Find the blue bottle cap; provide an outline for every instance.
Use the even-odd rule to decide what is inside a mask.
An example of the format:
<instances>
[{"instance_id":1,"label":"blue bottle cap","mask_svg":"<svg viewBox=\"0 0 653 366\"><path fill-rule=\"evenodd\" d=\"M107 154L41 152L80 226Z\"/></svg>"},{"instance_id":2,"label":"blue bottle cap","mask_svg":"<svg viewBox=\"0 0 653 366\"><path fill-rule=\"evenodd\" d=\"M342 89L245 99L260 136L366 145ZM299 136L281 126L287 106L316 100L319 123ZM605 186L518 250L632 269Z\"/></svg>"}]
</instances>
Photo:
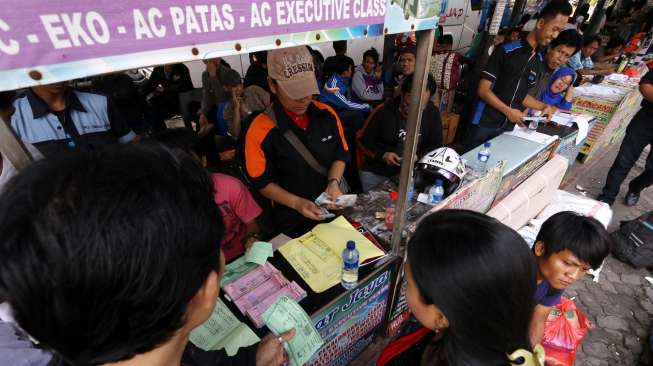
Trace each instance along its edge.
<instances>
[{"instance_id":1,"label":"blue bottle cap","mask_svg":"<svg viewBox=\"0 0 653 366\"><path fill-rule=\"evenodd\" d=\"M488 148L491 147L491 143L492 142L488 141L484 143L484 147Z\"/></svg>"},{"instance_id":2,"label":"blue bottle cap","mask_svg":"<svg viewBox=\"0 0 653 366\"><path fill-rule=\"evenodd\" d=\"M355 242L351 240L347 242L346 246L348 250L352 250L355 249Z\"/></svg>"},{"instance_id":3,"label":"blue bottle cap","mask_svg":"<svg viewBox=\"0 0 653 366\"><path fill-rule=\"evenodd\" d=\"M437 187L438 186L442 186L443 185L443 181L440 179L436 179L435 183Z\"/></svg>"}]
</instances>

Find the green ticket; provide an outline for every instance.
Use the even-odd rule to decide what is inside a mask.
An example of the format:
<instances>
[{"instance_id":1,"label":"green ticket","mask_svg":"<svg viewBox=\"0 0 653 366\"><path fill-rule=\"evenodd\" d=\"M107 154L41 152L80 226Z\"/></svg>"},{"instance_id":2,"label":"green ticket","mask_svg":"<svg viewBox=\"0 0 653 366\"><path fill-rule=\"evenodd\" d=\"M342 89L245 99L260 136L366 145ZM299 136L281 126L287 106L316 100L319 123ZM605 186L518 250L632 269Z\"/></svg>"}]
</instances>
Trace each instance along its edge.
<instances>
[{"instance_id":1,"label":"green ticket","mask_svg":"<svg viewBox=\"0 0 653 366\"><path fill-rule=\"evenodd\" d=\"M292 339L284 343L284 347L289 357L290 365L299 366L303 365L308 362L311 358L322 346L324 342L314 327L310 318L299 304L292 299L286 296L281 296L263 315L263 320L270 330L276 335L281 334L295 328L296 334Z\"/></svg>"}]
</instances>

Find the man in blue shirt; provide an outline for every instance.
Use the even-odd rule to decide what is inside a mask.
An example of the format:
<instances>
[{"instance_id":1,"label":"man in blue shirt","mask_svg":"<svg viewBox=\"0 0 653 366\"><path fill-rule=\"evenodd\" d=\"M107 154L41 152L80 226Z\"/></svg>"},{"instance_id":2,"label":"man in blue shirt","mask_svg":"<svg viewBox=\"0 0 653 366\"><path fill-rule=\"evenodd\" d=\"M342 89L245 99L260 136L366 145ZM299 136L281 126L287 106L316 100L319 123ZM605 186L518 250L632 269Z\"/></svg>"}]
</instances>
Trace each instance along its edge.
<instances>
[{"instance_id":1,"label":"man in blue shirt","mask_svg":"<svg viewBox=\"0 0 653 366\"><path fill-rule=\"evenodd\" d=\"M596 34L591 36L588 36L583 39L580 51L574 54L567 63L567 65L575 70L582 75L609 75L614 71L612 67L607 65L595 65L592 60L592 56L597 52L601 44L601 39Z\"/></svg>"},{"instance_id":2,"label":"man in blue shirt","mask_svg":"<svg viewBox=\"0 0 653 366\"><path fill-rule=\"evenodd\" d=\"M131 129L111 100L105 96L97 94L76 91L69 87L64 82L47 85L31 87L25 94L14 102L15 112L11 119L11 124L17 135L23 142L31 144L35 147L46 157L72 150L95 150L107 144L124 143L132 142L137 136Z\"/></svg>"}]
</instances>

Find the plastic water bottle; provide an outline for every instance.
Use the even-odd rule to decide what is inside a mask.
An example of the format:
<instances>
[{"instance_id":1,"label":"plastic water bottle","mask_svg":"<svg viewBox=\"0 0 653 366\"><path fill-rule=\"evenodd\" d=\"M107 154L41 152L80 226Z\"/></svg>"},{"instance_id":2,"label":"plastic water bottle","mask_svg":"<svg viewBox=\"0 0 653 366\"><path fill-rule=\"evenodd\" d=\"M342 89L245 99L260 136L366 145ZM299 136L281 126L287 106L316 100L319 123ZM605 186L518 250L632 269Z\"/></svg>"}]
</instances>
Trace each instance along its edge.
<instances>
[{"instance_id":1,"label":"plastic water bottle","mask_svg":"<svg viewBox=\"0 0 653 366\"><path fill-rule=\"evenodd\" d=\"M349 289L356 287L358 283L359 256L359 252L356 248L354 241L348 241L345 248L342 253L342 261L343 259L342 272L341 283L344 288Z\"/></svg>"},{"instance_id":2,"label":"plastic water bottle","mask_svg":"<svg viewBox=\"0 0 653 366\"><path fill-rule=\"evenodd\" d=\"M441 179L436 179L434 184L429 190L429 203L433 205L437 204L443 200L444 194L443 183Z\"/></svg>"},{"instance_id":3,"label":"plastic water bottle","mask_svg":"<svg viewBox=\"0 0 653 366\"><path fill-rule=\"evenodd\" d=\"M412 176L413 175L411 175L408 186L407 196L408 202L411 202L413 200L414 196L414 180Z\"/></svg>"},{"instance_id":4,"label":"plastic water bottle","mask_svg":"<svg viewBox=\"0 0 653 366\"><path fill-rule=\"evenodd\" d=\"M487 170L487 164L490 158L491 151L490 153L491 142L487 141L489 142L485 142L483 148L478 152L477 159L477 167L476 165L477 174L479 177L484 175Z\"/></svg>"}]
</instances>

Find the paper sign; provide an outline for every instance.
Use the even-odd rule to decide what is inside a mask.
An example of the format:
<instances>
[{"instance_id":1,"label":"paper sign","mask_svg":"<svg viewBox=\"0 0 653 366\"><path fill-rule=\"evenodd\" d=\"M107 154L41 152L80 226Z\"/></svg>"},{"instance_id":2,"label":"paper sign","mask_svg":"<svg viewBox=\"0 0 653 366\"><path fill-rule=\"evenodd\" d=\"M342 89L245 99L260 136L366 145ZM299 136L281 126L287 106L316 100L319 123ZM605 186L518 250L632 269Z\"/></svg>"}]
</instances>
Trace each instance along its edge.
<instances>
[{"instance_id":1,"label":"paper sign","mask_svg":"<svg viewBox=\"0 0 653 366\"><path fill-rule=\"evenodd\" d=\"M273 257L273 248L271 243L258 241L252 245L245 255L246 262L255 263L261 265L265 263L269 257Z\"/></svg>"},{"instance_id":2,"label":"paper sign","mask_svg":"<svg viewBox=\"0 0 653 366\"><path fill-rule=\"evenodd\" d=\"M313 326L310 318L299 304L295 301L284 295L263 314L263 318L267 326L276 336L293 329L297 332L292 339L284 343L284 348L288 354L291 365L301 366L308 362L311 358L322 346L324 342Z\"/></svg>"},{"instance_id":3,"label":"paper sign","mask_svg":"<svg viewBox=\"0 0 653 366\"><path fill-rule=\"evenodd\" d=\"M356 247L360 254L361 263L369 259L384 255L385 253L366 238L351 225L342 215L330 223L317 225L313 230L296 239L292 240L283 246L279 250L302 278L311 288L315 293L320 293L340 283L342 261L341 254L348 240L352 240L356 242Z\"/></svg>"},{"instance_id":4,"label":"paper sign","mask_svg":"<svg viewBox=\"0 0 653 366\"><path fill-rule=\"evenodd\" d=\"M224 348L229 356L235 355L240 347L246 347L261 341L248 326L238 320L222 301L218 299L211 317L201 325L192 331L189 340L196 346L206 351L217 350Z\"/></svg>"}]
</instances>

